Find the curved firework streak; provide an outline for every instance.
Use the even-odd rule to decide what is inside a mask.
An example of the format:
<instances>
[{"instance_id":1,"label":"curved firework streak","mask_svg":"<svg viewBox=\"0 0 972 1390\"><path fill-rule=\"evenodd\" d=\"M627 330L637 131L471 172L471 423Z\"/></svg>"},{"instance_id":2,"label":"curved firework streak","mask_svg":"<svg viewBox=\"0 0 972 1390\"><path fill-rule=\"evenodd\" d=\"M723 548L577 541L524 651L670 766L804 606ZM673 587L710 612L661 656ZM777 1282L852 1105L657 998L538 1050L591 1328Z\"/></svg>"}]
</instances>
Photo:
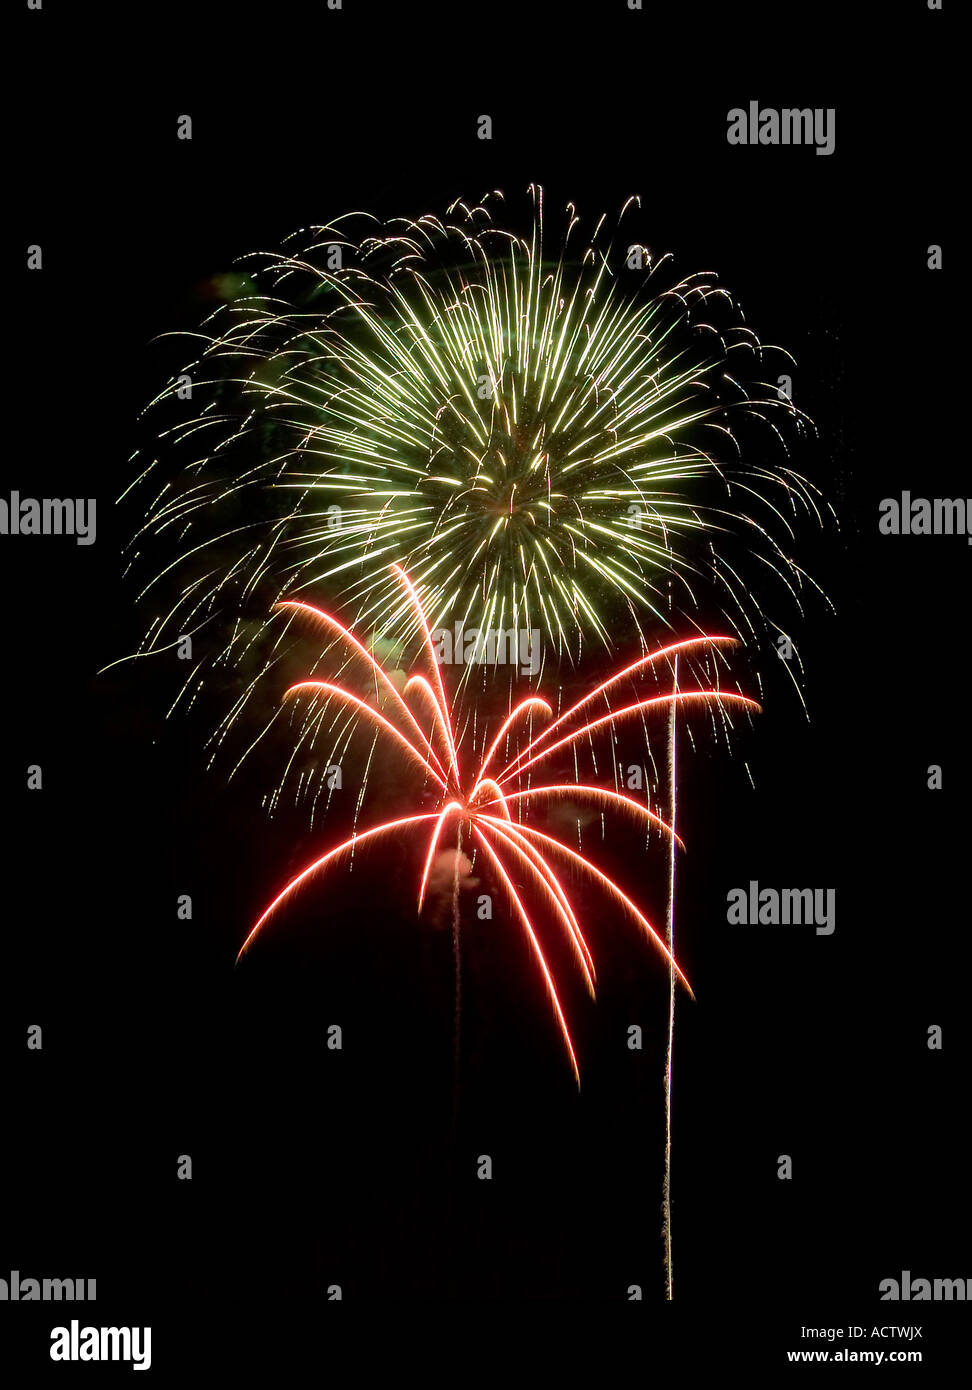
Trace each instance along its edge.
<instances>
[{"instance_id":1,"label":"curved firework streak","mask_svg":"<svg viewBox=\"0 0 972 1390\"><path fill-rule=\"evenodd\" d=\"M494 754L511 725L536 705L550 715L550 706L538 697L528 697L507 715L471 777L464 775L445 687L429 639L422 650L432 669L432 680L414 674L406 683L404 692L417 691L433 706L449 764L447 774L402 698L395 709L421 738L418 743L362 698L330 682L307 681L290 688L288 695L305 691L337 697L363 712L419 766L439 790L437 810L407 815L356 833L309 863L277 893L250 929L237 958L241 957L267 922L309 879L368 841L425 824L431 828L418 885L417 908L422 911L434 858L450 823L456 821L460 838L465 826L505 892L537 963L578 1085L580 1076L576 1053L556 984L541 942L534 903L562 929L591 997L595 991L594 960L566 887L550 859L557 855L584 872L630 917L665 958L670 971L691 991L687 979L660 935L641 910L612 879L585 856L553 836L513 816L523 802L580 799L655 826L671 837L670 827L644 804L604 787L558 782L511 790L510 785L529 766L618 719L685 700L740 701L757 709L753 700L714 689L680 691L640 701L575 728L497 778L486 775ZM310 614L344 637L356 654L376 664L351 631L313 606ZM394 577L408 595L426 638L429 624L408 575L396 565ZM546 733L562 725L617 682L620 676L611 678L550 725ZM393 684L385 671L376 670L378 684ZM545 739L542 735L530 742L527 752Z\"/></svg>"},{"instance_id":2,"label":"curved firework streak","mask_svg":"<svg viewBox=\"0 0 972 1390\"><path fill-rule=\"evenodd\" d=\"M220 307L194 336L199 352L150 405L157 438L137 458L146 514L131 545L132 561L149 569L140 596L151 602L172 582L180 591L152 622L139 653L168 650L176 639L212 624L220 636L210 663L235 670L242 689L213 736L218 745L243 712L266 671L290 650L289 625L268 627L264 616L281 599L324 590L339 600L371 647L407 653L421 636L414 595L402 592L390 562L411 574L432 628L539 631L544 662L576 661L590 642L600 651L644 641L645 627L697 620L705 593L740 639L783 627L757 597L770 575L798 608L809 579L788 552L801 514L818 523L826 509L815 488L789 466L789 452L810 424L774 384L773 349L761 345L727 290L709 272L677 276L670 255L656 257L621 233L638 199L629 199L613 227L603 215L586 234L572 204L551 247L542 191L534 186L530 230L520 237L498 223L501 194L413 220L354 214L294 235L282 251L244 258L253 291ZM189 700L205 679L208 660L197 664L180 697Z\"/></svg>"}]
</instances>

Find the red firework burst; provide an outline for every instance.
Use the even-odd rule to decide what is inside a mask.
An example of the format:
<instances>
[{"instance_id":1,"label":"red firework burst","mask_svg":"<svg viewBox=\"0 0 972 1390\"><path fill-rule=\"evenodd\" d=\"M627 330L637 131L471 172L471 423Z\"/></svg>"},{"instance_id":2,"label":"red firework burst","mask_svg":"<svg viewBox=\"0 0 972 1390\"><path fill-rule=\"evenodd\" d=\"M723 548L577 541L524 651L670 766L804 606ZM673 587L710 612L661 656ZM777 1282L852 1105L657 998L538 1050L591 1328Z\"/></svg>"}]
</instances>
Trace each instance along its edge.
<instances>
[{"instance_id":1,"label":"red firework burst","mask_svg":"<svg viewBox=\"0 0 972 1390\"><path fill-rule=\"evenodd\" d=\"M431 675L412 674L401 694L386 670L340 620L307 602L291 601L280 606L302 611L336 635L354 658L365 663L397 722L341 684L311 679L290 687L287 696L306 691L334 699L393 739L437 789L438 807L433 811L409 815L362 830L312 861L278 892L252 927L237 956L238 961L271 916L309 878L366 842L424 825L430 832L417 892L418 911L422 909L436 852L450 820L457 822L459 838L467 829L506 894L537 961L578 1085L580 1080L575 1050L551 972L540 943L530 905L535 899L564 932L592 999L596 989L593 957L567 892L551 861L560 860L584 872L660 951L691 995L687 978L646 916L612 879L576 849L513 816L510 804L557 799L583 800L657 828L681 846L679 836L645 804L608 788L576 782L533 785L520 790L517 779L550 755L634 715L694 702L718 701L758 709L757 703L746 696L716 689L678 690L611 709L610 694L623 680L699 645L730 645L736 639L708 634L668 644L615 672L552 722L495 776L488 775L504 736L528 714L552 715L551 706L536 694L511 707L472 778L463 774L451 712L426 615L416 588L397 564L393 568L416 614ZM583 712L599 697L608 707L607 713L591 720ZM410 695L416 708L423 705L430 722L427 734L407 701ZM516 887L514 873L529 887Z\"/></svg>"}]
</instances>

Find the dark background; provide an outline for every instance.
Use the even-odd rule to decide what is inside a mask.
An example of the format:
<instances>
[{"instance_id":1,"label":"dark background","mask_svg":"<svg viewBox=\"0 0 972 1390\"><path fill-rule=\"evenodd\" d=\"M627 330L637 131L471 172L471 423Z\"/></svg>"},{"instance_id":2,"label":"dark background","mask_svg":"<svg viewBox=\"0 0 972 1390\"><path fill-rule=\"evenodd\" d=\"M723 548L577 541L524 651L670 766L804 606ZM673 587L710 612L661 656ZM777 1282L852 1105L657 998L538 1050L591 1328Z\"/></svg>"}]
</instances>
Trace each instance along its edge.
<instances>
[{"instance_id":1,"label":"dark background","mask_svg":"<svg viewBox=\"0 0 972 1390\"><path fill-rule=\"evenodd\" d=\"M419 1299L466 1305L494 1328L504 1301L624 1302L632 1282L645 1292L616 1322L701 1352L712 1328L775 1367L806 1326L924 1322L926 1363L965 1310L877 1302L882 1277L969 1275L962 1055L967 1044L967 592L970 552L962 538L880 537L877 502L906 488L921 496L967 496L961 381L947 336L956 311L944 17L915 4L893 17L868 9L855 28L835 5L680 10L677 22L612 6L408 8L349 0L341 13L283 4L254 16L211 4L183 19L159 4L23 14L18 57L28 97L7 154L17 191L8 220L12 264L40 241L45 270L19 277L20 318L9 327L7 488L32 496L98 496L98 543L85 549L64 538L3 538L0 555L7 616L5 945L2 990L4 1137L0 1275L98 1277L97 1322L152 1324L156 1377L175 1374L194 1356L247 1360L258 1337L295 1365L305 1316L329 1339L367 1309ZM403 903L407 855L321 889L235 972L234 956L258 905L316 843L295 817L267 823L258 804L206 771L196 725L164 721L170 676L95 675L140 635L119 556L132 519L111 505L127 480L137 414L172 364L154 335L195 324L206 308L202 287L240 255L352 208L414 215L499 186L522 213L530 181L591 215L640 192L653 250L675 250L681 269L716 268L761 336L796 353L795 398L821 432L811 474L837 505L841 524L803 552L838 607L813 606L798 629L810 722L790 699L768 708L734 755L706 745L683 759L677 931L698 1004L679 1003L675 1068L674 1234L676 1307L665 1309L660 1225L665 977L653 958L590 903L601 988L596 1008L567 990L584 1080L578 1097L528 960L504 923L468 934L458 1123L452 1132L452 958L448 933L416 928ZM726 926L725 893L748 882L837 887L837 933ZM756 97L762 105L836 107L837 153L727 146L725 112ZM6 1355L43 1369L50 1327L85 1308L18 1305L0 1315ZM655 906L664 865L619 843L598 854ZM926 271L929 243L945 244L945 271ZM494 1181L475 1180L476 1155L493 1155ZM344 1027L343 1052L323 1048L329 1023ZM175 921L177 894L193 895L193 921ZM633 1022L646 1029L642 1053L624 1047ZM24 789L31 763L43 765L43 792ZM43 1052L24 1047L31 1023L44 1026ZM180 114L193 115L193 142L175 140ZM943 765L944 790L925 789L930 763ZM493 142L475 139L482 112L493 116ZM927 1050L930 1024L943 1026L944 1052ZM174 1176L182 1153L193 1156L191 1184ZM775 1177L782 1153L793 1156L793 1181Z\"/></svg>"}]
</instances>

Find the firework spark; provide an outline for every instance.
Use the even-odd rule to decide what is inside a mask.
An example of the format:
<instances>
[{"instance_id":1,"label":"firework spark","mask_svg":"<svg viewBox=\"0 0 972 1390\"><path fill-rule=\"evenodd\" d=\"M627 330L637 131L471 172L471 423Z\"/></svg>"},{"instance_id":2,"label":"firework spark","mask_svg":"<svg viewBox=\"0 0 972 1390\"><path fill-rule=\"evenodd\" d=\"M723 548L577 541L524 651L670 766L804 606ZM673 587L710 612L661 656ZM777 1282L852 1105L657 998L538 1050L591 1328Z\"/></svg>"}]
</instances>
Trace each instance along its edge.
<instances>
[{"instance_id":1,"label":"firework spark","mask_svg":"<svg viewBox=\"0 0 972 1390\"><path fill-rule=\"evenodd\" d=\"M220 637L188 679L182 695L190 700L214 665L236 671L237 694L213 736L218 745L246 707L261 679L293 646L286 608L271 628L263 618L284 595L332 594L377 651L402 653L419 638L414 611L388 571L392 561L406 569L421 590L430 627L539 631L544 662L577 661L590 640L602 654L620 642L648 648L644 630L686 618L699 633L703 592L743 641L783 626L764 599L772 576L798 604L808 578L788 553L799 515L822 518L817 492L788 465L788 453L808 424L774 382L773 349L760 344L729 294L709 272L676 277L671 261L620 235L638 200L630 198L613 229L604 216L585 234L572 205L550 251L541 189L534 188L530 231L521 238L496 223L497 193L475 206L456 202L445 216L387 222L356 214L296 235L285 252L251 258L254 291L219 308L198 335L202 350L152 404L159 435L139 463L141 488L151 494L131 555L151 571L142 592L148 599L177 586L151 623L141 653L164 650L211 623Z\"/></svg>"},{"instance_id":2,"label":"firework spark","mask_svg":"<svg viewBox=\"0 0 972 1390\"><path fill-rule=\"evenodd\" d=\"M729 702L759 708L745 696L716 689L689 689L643 699L591 719L589 707L595 699L603 700L635 672L668 660L673 647L659 649L620 669L548 725L495 775L491 768L510 729L530 713L553 714L550 706L537 695L522 699L506 716L473 775L464 773L452 715L423 602L409 576L396 564L392 573L410 605L421 634L429 675L412 674L402 691L349 628L327 612L301 601L301 610L339 638L368 669L376 690L388 697L384 711L347 688L330 681L304 680L287 690L288 698L308 694L341 702L388 737L435 790L436 809L402 816L357 832L313 860L282 888L256 921L238 953L241 957L270 918L311 878L367 843L421 826L429 835L417 891L417 909L421 911L437 851L451 827L467 834L506 895L540 972L576 1081L581 1080L576 1051L541 939L536 910L559 925L591 997L596 987L593 956L557 865L562 861L591 878L665 958L672 973L688 988L684 973L645 914L619 886L583 854L522 819L523 802L582 800L672 835L669 826L646 805L604 786L558 782L518 786L524 772L599 730L639 714L699 702ZM676 644L679 648L730 643L732 638L704 634ZM408 702L409 695L427 722L425 729Z\"/></svg>"}]
</instances>

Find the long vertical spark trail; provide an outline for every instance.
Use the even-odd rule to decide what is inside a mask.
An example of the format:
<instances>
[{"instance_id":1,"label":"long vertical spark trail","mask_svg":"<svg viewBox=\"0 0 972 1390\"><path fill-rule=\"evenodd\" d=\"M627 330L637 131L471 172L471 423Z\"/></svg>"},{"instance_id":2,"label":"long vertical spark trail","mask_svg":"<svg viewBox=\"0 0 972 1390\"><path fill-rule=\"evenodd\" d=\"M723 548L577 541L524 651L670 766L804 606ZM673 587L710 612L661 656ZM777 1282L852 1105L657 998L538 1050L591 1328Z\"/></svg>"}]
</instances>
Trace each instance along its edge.
<instances>
[{"instance_id":1,"label":"long vertical spark trail","mask_svg":"<svg viewBox=\"0 0 972 1390\"><path fill-rule=\"evenodd\" d=\"M462 978L459 893L460 889L460 873L462 849L462 825L460 821L458 829L453 881L452 914L452 926L454 961L454 1051L453 1074L452 1131L454 1139L457 1133L461 1054L461 1032Z\"/></svg>"},{"instance_id":2,"label":"long vertical spark trail","mask_svg":"<svg viewBox=\"0 0 972 1390\"><path fill-rule=\"evenodd\" d=\"M671 1192L672 1083L675 999L675 978L670 967L669 972L668 1036L665 1075L665 1155L663 1189L663 1234L665 1249L666 1299L671 1302L673 1291ZM677 749L676 704L678 693L678 656L676 652L673 662L673 699L669 714L669 733L668 754L670 795L669 822L672 829L672 840L670 848L666 930L666 947L670 954L674 951L675 839L677 784Z\"/></svg>"}]
</instances>

